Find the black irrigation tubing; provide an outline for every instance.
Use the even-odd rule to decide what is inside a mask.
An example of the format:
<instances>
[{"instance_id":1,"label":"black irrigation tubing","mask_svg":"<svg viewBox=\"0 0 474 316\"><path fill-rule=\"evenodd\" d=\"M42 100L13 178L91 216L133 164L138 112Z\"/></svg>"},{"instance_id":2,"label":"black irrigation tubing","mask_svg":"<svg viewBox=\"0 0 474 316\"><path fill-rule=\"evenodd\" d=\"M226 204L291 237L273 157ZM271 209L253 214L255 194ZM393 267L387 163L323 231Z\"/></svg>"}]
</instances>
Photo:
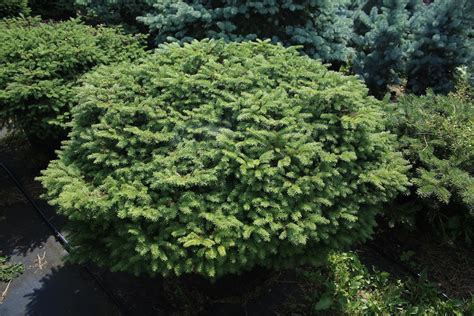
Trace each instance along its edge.
<instances>
[{"instance_id":1,"label":"black irrigation tubing","mask_svg":"<svg viewBox=\"0 0 474 316\"><path fill-rule=\"evenodd\" d=\"M4 163L0 162L0 166L14 183L15 185L35 210L41 219L48 227L52 232L54 236L67 252L71 252L72 248L66 238L60 232L48 219L44 213L34 200L28 194L17 178L12 172ZM84 264L80 266L89 274L89 275L96 283L99 287L117 307L122 315L129 315L127 308L119 300L92 271Z\"/></svg>"},{"instance_id":2,"label":"black irrigation tubing","mask_svg":"<svg viewBox=\"0 0 474 316\"><path fill-rule=\"evenodd\" d=\"M5 164L0 162L0 167L6 172L9 177L31 205L36 211L41 218L52 232L53 232L54 236L63 247L69 252L71 248L66 238L55 228L53 224L49 221L44 213L33 199L30 197L21 184L11 171L7 168Z\"/></svg>"}]
</instances>

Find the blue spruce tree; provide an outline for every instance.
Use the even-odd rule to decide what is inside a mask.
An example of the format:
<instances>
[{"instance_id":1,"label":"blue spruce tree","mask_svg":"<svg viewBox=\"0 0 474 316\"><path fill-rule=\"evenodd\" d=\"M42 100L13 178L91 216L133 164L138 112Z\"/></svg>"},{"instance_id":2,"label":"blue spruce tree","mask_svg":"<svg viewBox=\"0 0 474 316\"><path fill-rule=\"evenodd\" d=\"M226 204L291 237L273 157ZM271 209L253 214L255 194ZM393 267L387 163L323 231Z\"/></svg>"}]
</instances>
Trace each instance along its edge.
<instances>
[{"instance_id":1,"label":"blue spruce tree","mask_svg":"<svg viewBox=\"0 0 474 316\"><path fill-rule=\"evenodd\" d=\"M316 0L297 1L293 0L279 1L275 0L259 1L228 0L220 1L163 0L154 4L154 11L137 19L149 26L157 44L171 41L188 42L193 39L212 38L217 38L229 41L239 41L259 39L271 39L274 43L279 42L286 46L300 45L305 53L314 58L318 58L337 65L346 62L351 54L349 43L351 37L352 27L352 20L344 14L346 1Z\"/></svg>"},{"instance_id":2,"label":"blue spruce tree","mask_svg":"<svg viewBox=\"0 0 474 316\"><path fill-rule=\"evenodd\" d=\"M404 44L408 27L408 21L409 13L408 9L410 2L407 0L385 0L377 5L371 3L372 7L368 7L368 1L360 8L356 16L355 31L358 36L353 37L357 48L357 53L354 62L354 71L364 79L372 94L380 98L386 93L388 84L400 84L400 78L403 73L405 60ZM366 12L370 9L370 14Z\"/></svg>"},{"instance_id":3,"label":"blue spruce tree","mask_svg":"<svg viewBox=\"0 0 474 316\"><path fill-rule=\"evenodd\" d=\"M473 34L474 6L472 0L460 0L452 1L438 0L430 4L422 6L410 21L412 37L408 50L409 58L407 65L408 89L417 94L424 94L429 87L436 93L445 93L452 90L453 86L455 69L462 65L470 65L473 61Z\"/></svg>"}]
</instances>

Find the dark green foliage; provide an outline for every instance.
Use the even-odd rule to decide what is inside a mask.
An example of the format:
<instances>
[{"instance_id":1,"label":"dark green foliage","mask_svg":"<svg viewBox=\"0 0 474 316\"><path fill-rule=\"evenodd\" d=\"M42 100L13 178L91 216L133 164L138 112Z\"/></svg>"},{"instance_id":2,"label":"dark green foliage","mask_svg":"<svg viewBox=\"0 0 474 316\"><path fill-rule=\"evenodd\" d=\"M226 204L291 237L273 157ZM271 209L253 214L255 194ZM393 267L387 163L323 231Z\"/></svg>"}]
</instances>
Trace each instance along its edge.
<instances>
[{"instance_id":1,"label":"dark green foliage","mask_svg":"<svg viewBox=\"0 0 474 316\"><path fill-rule=\"evenodd\" d=\"M387 91L388 84L399 84L401 75L404 69L404 41L408 26L408 20L409 14L407 8L408 4L408 0L384 0L378 8L373 7L369 16L362 11L358 12L357 19L368 28L367 32L360 36L356 57L354 61L354 71L362 77L369 88L372 94L380 98L384 96Z\"/></svg>"},{"instance_id":2,"label":"dark green foliage","mask_svg":"<svg viewBox=\"0 0 474 316\"><path fill-rule=\"evenodd\" d=\"M80 16L87 24L94 25L102 24L110 26L120 26L127 32L146 32L147 28L136 20L137 16L143 15L152 9L151 4L154 0L106 0L102 1L88 0L29 0L33 15L39 15L44 19L63 20L72 17Z\"/></svg>"},{"instance_id":3,"label":"dark green foliage","mask_svg":"<svg viewBox=\"0 0 474 316\"><path fill-rule=\"evenodd\" d=\"M127 32L147 31L146 27L135 19L138 17L144 15L152 9L152 3L157 2L152 0L107 0L103 1L87 0L75 0L75 5L87 21L96 24L102 23L108 25L121 25Z\"/></svg>"},{"instance_id":4,"label":"dark green foliage","mask_svg":"<svg viewBox=\"0 0 474 316\"><path fill-rule=\"evenodd\" d=\"M77 85L78 78L96 66L102 64L108 64L133 59L145 55L138 39L123 35L117 30L100 27L96 28L84 25L76 20L57 23L42 23L39 18L19 18L0 21L0 40L2 44L0 50L0 123L13 124L18 127L25 129L28 134L33 134L42 138L54 137L63 132L63 127L56 126L68 121L67 117L71 107L75 104L73 88Z\"/></svg>"},{"instance_id":5,"label":"dark green foliage","mask_svg":"<svg viewBox=\"0 0 474 316\"><path fill-rule=\"evenodd\" d=\"M5 18L19 16L20 14L24 15L28 15L30 11L28 7L28 1L26 0L0 0L0 18Z\"/></svg>"},{"instance_id":6,"label":"dark green foliage","mask_svg":"<svg viewBox=\"0 0 474 316\"><path fill-rule=\"evenodd\" d=\"M172 41L188 42L193 39L218 38L228 41L236 41L262 39L270 39L274 42L279 42L286 46L295 45L301 45L305 53L312 57L321 59L327 62L339 63L347 61L351 51L348 45L351 35L351 20L343 14L343 5L345 1L319 0L295 1L291 0L281 1L274 0L260 1L227 0L223 1L187 1L165 0L157 2L154 6L154 11L138 19L149 26L151 32L156 35L156 43Z\"/></svg>"},{"instance_id":7,"label":"dark green foliage","mask_svg":"<svg viewBox=\"0 0 474 316\"><path fill-rule=\"evenodd\" d=\"M419 280L398 280L391 278L388 272L370 271L361 263L356 254L350 252L346 253L337 253L333 252L330 256L326 267L311 271L304 271L300 274L307 285L306 289L311 309L302 311L294 311L295 314L314 315L427 315L471 315L474 311L474 301L459 301L442 297L438 291L435 284L428 282L424 276ZM312 289L310 285L318 287L312 292L307 289Z\"/></svg>"},{"instance_id":8,"label":"dark green foliage","mask_svg":"<svg viewBox=\"0 0 474 316\"><path fill-rule=\"evenodd\" d=\"M24 271L24 267L23 264L19 263L15 264L11 264L7 263L7 258L2 256L0 256L0 281L3 282L8 282L16 278L21 275Z\"/></svg>"},{"instance_id":9,"label":"dark green foliage","mask_svg":"<svg viewBox=\"0 0 474 316\"><path fill-rule=\"evenodd\" d=\"M438 0L429 5L422 5L410 21L412 37L408 51L409 57L407 65L408 89L417 94L424 94L428 88L432 88L436 93L447 93L454 88L453 80L456 67L472 64L474 56L474 47L473 43L474 35L474 2L470 0L447 1L443 0Z\"/></svg>"},{"instance_id":10,"label":"dark green foliage","mask_svg":"<svg viewBox=\"0 0 474 316\"><path fill-rule=\"evenodd\" d=\"M80 92L80 105L75 107L71 139L40 178L47 191L46 199L67 217L76 260L91 260L118 270L140 273L197 273L212 277L261 265L275 267L319 262L330 249L342 247L369 238L381 203L390 199L407 184L405 161L392 148L392 136L384 131L379 101L367 96L367 89L356 78L329 71L319 62L299 55L295 48L287 49L264 42L225 43L208 40L185 45L171 44L164 46L155 54L135 65L127 64L111 67L101 67L87 76Z\"/></svg>"},{"instance_id":11,"label":"dark green foliage","mask_svg":"<svg viewBox=\"0 0 474 316\"><path fill-rule=\"evenodd\" d=\"M393 105L390 115L393 130L400 136L400 145L406 156L414 166L411 178L417 198L410 207L418 207L422 215L417 217L429 222L439 234L452 239L458 238L472 243L474 236L474 105L472 96L436 96L431 94L424 97L406 96ZM398 213L402 210L403 204L399 210L394 210Z\"/></svg>"},{"instance_id":12,"label":"dark green foliage","mask_svg":"<svg viewBox=\"0 0 474 316\"><path fill-rule=\"evenodd\" d=\"M31 9L33 16L40 15L44 19L63 20L71 18L76 16L76 12L74 4L74 0L28 0L28 3Z\"/></svg>"}]
</instances>

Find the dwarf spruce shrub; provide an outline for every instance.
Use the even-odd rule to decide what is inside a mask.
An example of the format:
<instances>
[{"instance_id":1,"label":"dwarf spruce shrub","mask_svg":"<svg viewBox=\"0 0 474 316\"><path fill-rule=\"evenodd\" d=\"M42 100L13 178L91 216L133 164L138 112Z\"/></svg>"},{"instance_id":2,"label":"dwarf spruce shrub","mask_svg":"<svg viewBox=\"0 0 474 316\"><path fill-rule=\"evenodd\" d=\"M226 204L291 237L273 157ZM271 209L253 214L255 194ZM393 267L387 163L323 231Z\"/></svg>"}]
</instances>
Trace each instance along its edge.
<instances>
[{"instance_id":1,"label":"dwarf spruce shrub","mask_svg":"<svg viewBox=\"0 0 474 316\"><path fill-rule=\"evenodd\" d=\"M71 108L75 103L73 90L81 76L98 65L124 61L137 58L145 54L139 39L121 34L118 30L101 27L95 28L83 24L77 20L72 20L56 23L42 23L39 18L18 18L0 21L0 97L0 123L12 124L19 128L23 128L30 135L35 135L41 138L56 137L65 130L57 125L68 121L67 117Z\"/></svg>"},{"instance_id":2,"label":"dwarf spruce shrub","mask_svg":"<svg viewBox=\"0 0 474 316\"><path fill-rule=\"evenodd\" d=\"M115 270L149 274L196 273L212 277L261 265L275 268L319 261L330 249L343 247L365 239L371 234L375 215L380 209L380 203L388 200L407 184L405 161L392 148L392 138L384 129L379 100L367 96L367 90L358 79L327 70L320 62L299 55L294 48L288 49L265 42L226 43L222 41L206 40L180 46L176 43L161 47L156 53L138 63L99 68L86 76L79 93L80 103L75 108L71 138L40 178L47 191L45 196L69 221L70 239L76 247L73 257L77 260L92 260Z\"/></svg>"}]
</instances>

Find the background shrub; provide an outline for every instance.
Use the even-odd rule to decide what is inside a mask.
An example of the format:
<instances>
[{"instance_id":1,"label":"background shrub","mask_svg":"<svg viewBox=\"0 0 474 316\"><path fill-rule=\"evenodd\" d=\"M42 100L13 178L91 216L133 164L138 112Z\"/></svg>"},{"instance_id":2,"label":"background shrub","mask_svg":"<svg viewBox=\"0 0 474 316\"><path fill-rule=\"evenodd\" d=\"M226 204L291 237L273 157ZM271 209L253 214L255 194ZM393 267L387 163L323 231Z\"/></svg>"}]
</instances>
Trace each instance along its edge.
<instances>
[{"instance_id":1,"label":"background shrub","mask_svg":"<svg viewBox=\"0 0 474 316\"><path fill-rule=\"evenodd\" d=\"M250 268L256 265L276 267L319 261L329 249L347 246L370 236L379 204L390 198L407 183L405 161L392 150L392 136L385 132L378 101L367 96L367 89L356 78L329 71L319 62L300 56L294 48L287 49L264 42L251 42L226 44L222 41L195 41L183 47L173 44L162 47L157 53L135 65L123 64L112 67L101 67L87 76L80 92L80 104L75 108L71 139L40 178L47 191L46 198L69 218L71 240L77 247L74 255L77 261L90 259L113 269L139 273L199 273L211 277Z\"/></svg>"},{"instance_id":2,"label":"background shrub","mask_svg":"<svg viewBox=\"0 0 474 316\"><path fill-rule=\"evenodd\" d=\"M147 28L144 24L137 21L137 17L144 15L152 9L152 3L157 1L149 0L107 0L103 1L81 0L75 0L75 4L76 10L80 11L84 18L90 23L95 24L116 25L120 25L128 32L147 32Z\"/></svg>"},{"instance_id":3,"label":"background shrub","mask_svg":"<svg viewBox=\"0 0 474 316\"><path fill-rule=\"evenodd\" d=\"M76 16L76 10L74 0L28 0L28 3L31 9L33 16L40 15L44 19L63 20L71 18Z\"/></svg>"},{"instance_id":4,"label":"background shrub","mask_svg":"<svg viewBox=\"0 0 474 316\"><path fill-rule=\"evenodd\" d=\"M316 1L236 1L232 0L218 1L184 1L166 0L155 3L153 11L138 19L148 26L155 37L155 43L160 43L172 41L188 42L193 39L218 38L228 41L236 41L262 39L270 39L274 42L279 42L286 46L295 45L301 45L305 53L314 58L319 58L327 62L339 64L347 61L351 52L348 43L351 37L351 21L344 13L344 1L332 1L328 0Z\"/></svg>"},{"instance_id":5,"label":"background shrub","mask_svg":"<svg viewBox=\"0 0 474 316\"><path fill-rule=\"evenodd\" d=\"M387 85L396 84L407 81L408 90L417 94L424 94L428 88L438 93L446 94L453 89L455 68L464 65L472 67L474 56L473 51L474 25L472 1L444 1L398 0L351 0L348 6L349 15L353 21L353 36L351 44L356 52L355 58L352 62L354 72L363 77L372 94L382 98L387 89Z\"/></svg>"},{"instance_id":6,"label":"background shrub","mask_svg":"<svg viewBox=\"0 0 474 316\"><path fill-rule=\"evenodd\" d=\"M438 96L431 94L422 97L408 96L401 99L394 105L390 116L392 124L393 131L399 135L401 149L413 165L413 170L411 177L416 193L417 199L405 207L420 209L418 218L434 227L439 234L452 239L461 239L471 243L474 235L474 104L468 88L458 95ZM394 212L403 212L401 207Z\"/></svg>"},{"instance_id":7,"label":"background shrub","mask_svg":"<svg viewBox=\"0 0 474 316\"><path fill-rule=\"evenodd\" d=\"M357 43L356 56L354 63L354 71L362 77L372 93L381 99L387 91L387 86L391 84L400 84L400 78L403 74L404 69L405 55L404 49L408 27L408 22L409 12L407 8L409 5L409 0L385 0L381 5L372 7L369 15L363 11L364 7L359 8L356 19L360 24L358 32L365 28L364 34L360 36Z\"/></svg>"},{"instance_id":8,"label":"background shrub","mask_svg":"<svg viewBox=\"0 0 474 316\"><path fill-rule=\"evenodd\" d=\"M414 93L419 94L424 94L429 87L436 93L446 93L454 89L454 76L456 68L463 65L471 65L474 60L474 47L473 43L474 37L474 3L468 0L450 1L438 0L429 5L420 6L411 19L410 42L407 52L409 56L407 65L408 89Z\"/></svg>"},{"instance_id":9,"label":"background shrub","mask_svg":"<svg viewBox=\"0 0 474 316\"><path fill-rule=\"evenodd\" d=\"M19 18L0 21L0 40L2 44L0 50L0 122L11 124L24 129L30 135L34 135L42 138L57 137L64 132L63 127L57 126L67 121L71 106L75 104L73 89L77 84L79 77L99 64L108 64L133 59L145 55L138 38L122 35L118 30L101 27L95 28L84 25L76 19L58 23L41 23L40 18Z\"/></svg>"},{"instance_id":10,"label":"background shrub","mask_svg":"<svg viewBox=\"0 0 474 316\"><path fill-rule=\"evenodd\" d=\"M106 0L102 1L82 0L30 0L33 15L39 14L45 19L61 20L78 15L89 24L121 25L127 33L151 33L149 46L175 41L188 42L193 39L216 38L232 41L268 39L286 46L298 45L305 54L333 65L333 69L343 69L362 76L371 93L381 99L387 91L387 86L403 84L413 93L424 94L429 87L436 92L445 94L453 89L453 79L454 69L462 65L474 67L473 41L474 19L472 1L374 0L267 1L248 1L128 0Z\"/></svg>"},{"instance_id":11,"label":"background shrub","mask_svg":"<svg viewBox=\"0 0 474 316\"><path fill-rule=\"evenodd\" d=\"M0 0L0 18L5 18L18 16L19 14L28 15L30 12L28 5L28 1L26 0Z\"/></svg>"}]
</instances>

